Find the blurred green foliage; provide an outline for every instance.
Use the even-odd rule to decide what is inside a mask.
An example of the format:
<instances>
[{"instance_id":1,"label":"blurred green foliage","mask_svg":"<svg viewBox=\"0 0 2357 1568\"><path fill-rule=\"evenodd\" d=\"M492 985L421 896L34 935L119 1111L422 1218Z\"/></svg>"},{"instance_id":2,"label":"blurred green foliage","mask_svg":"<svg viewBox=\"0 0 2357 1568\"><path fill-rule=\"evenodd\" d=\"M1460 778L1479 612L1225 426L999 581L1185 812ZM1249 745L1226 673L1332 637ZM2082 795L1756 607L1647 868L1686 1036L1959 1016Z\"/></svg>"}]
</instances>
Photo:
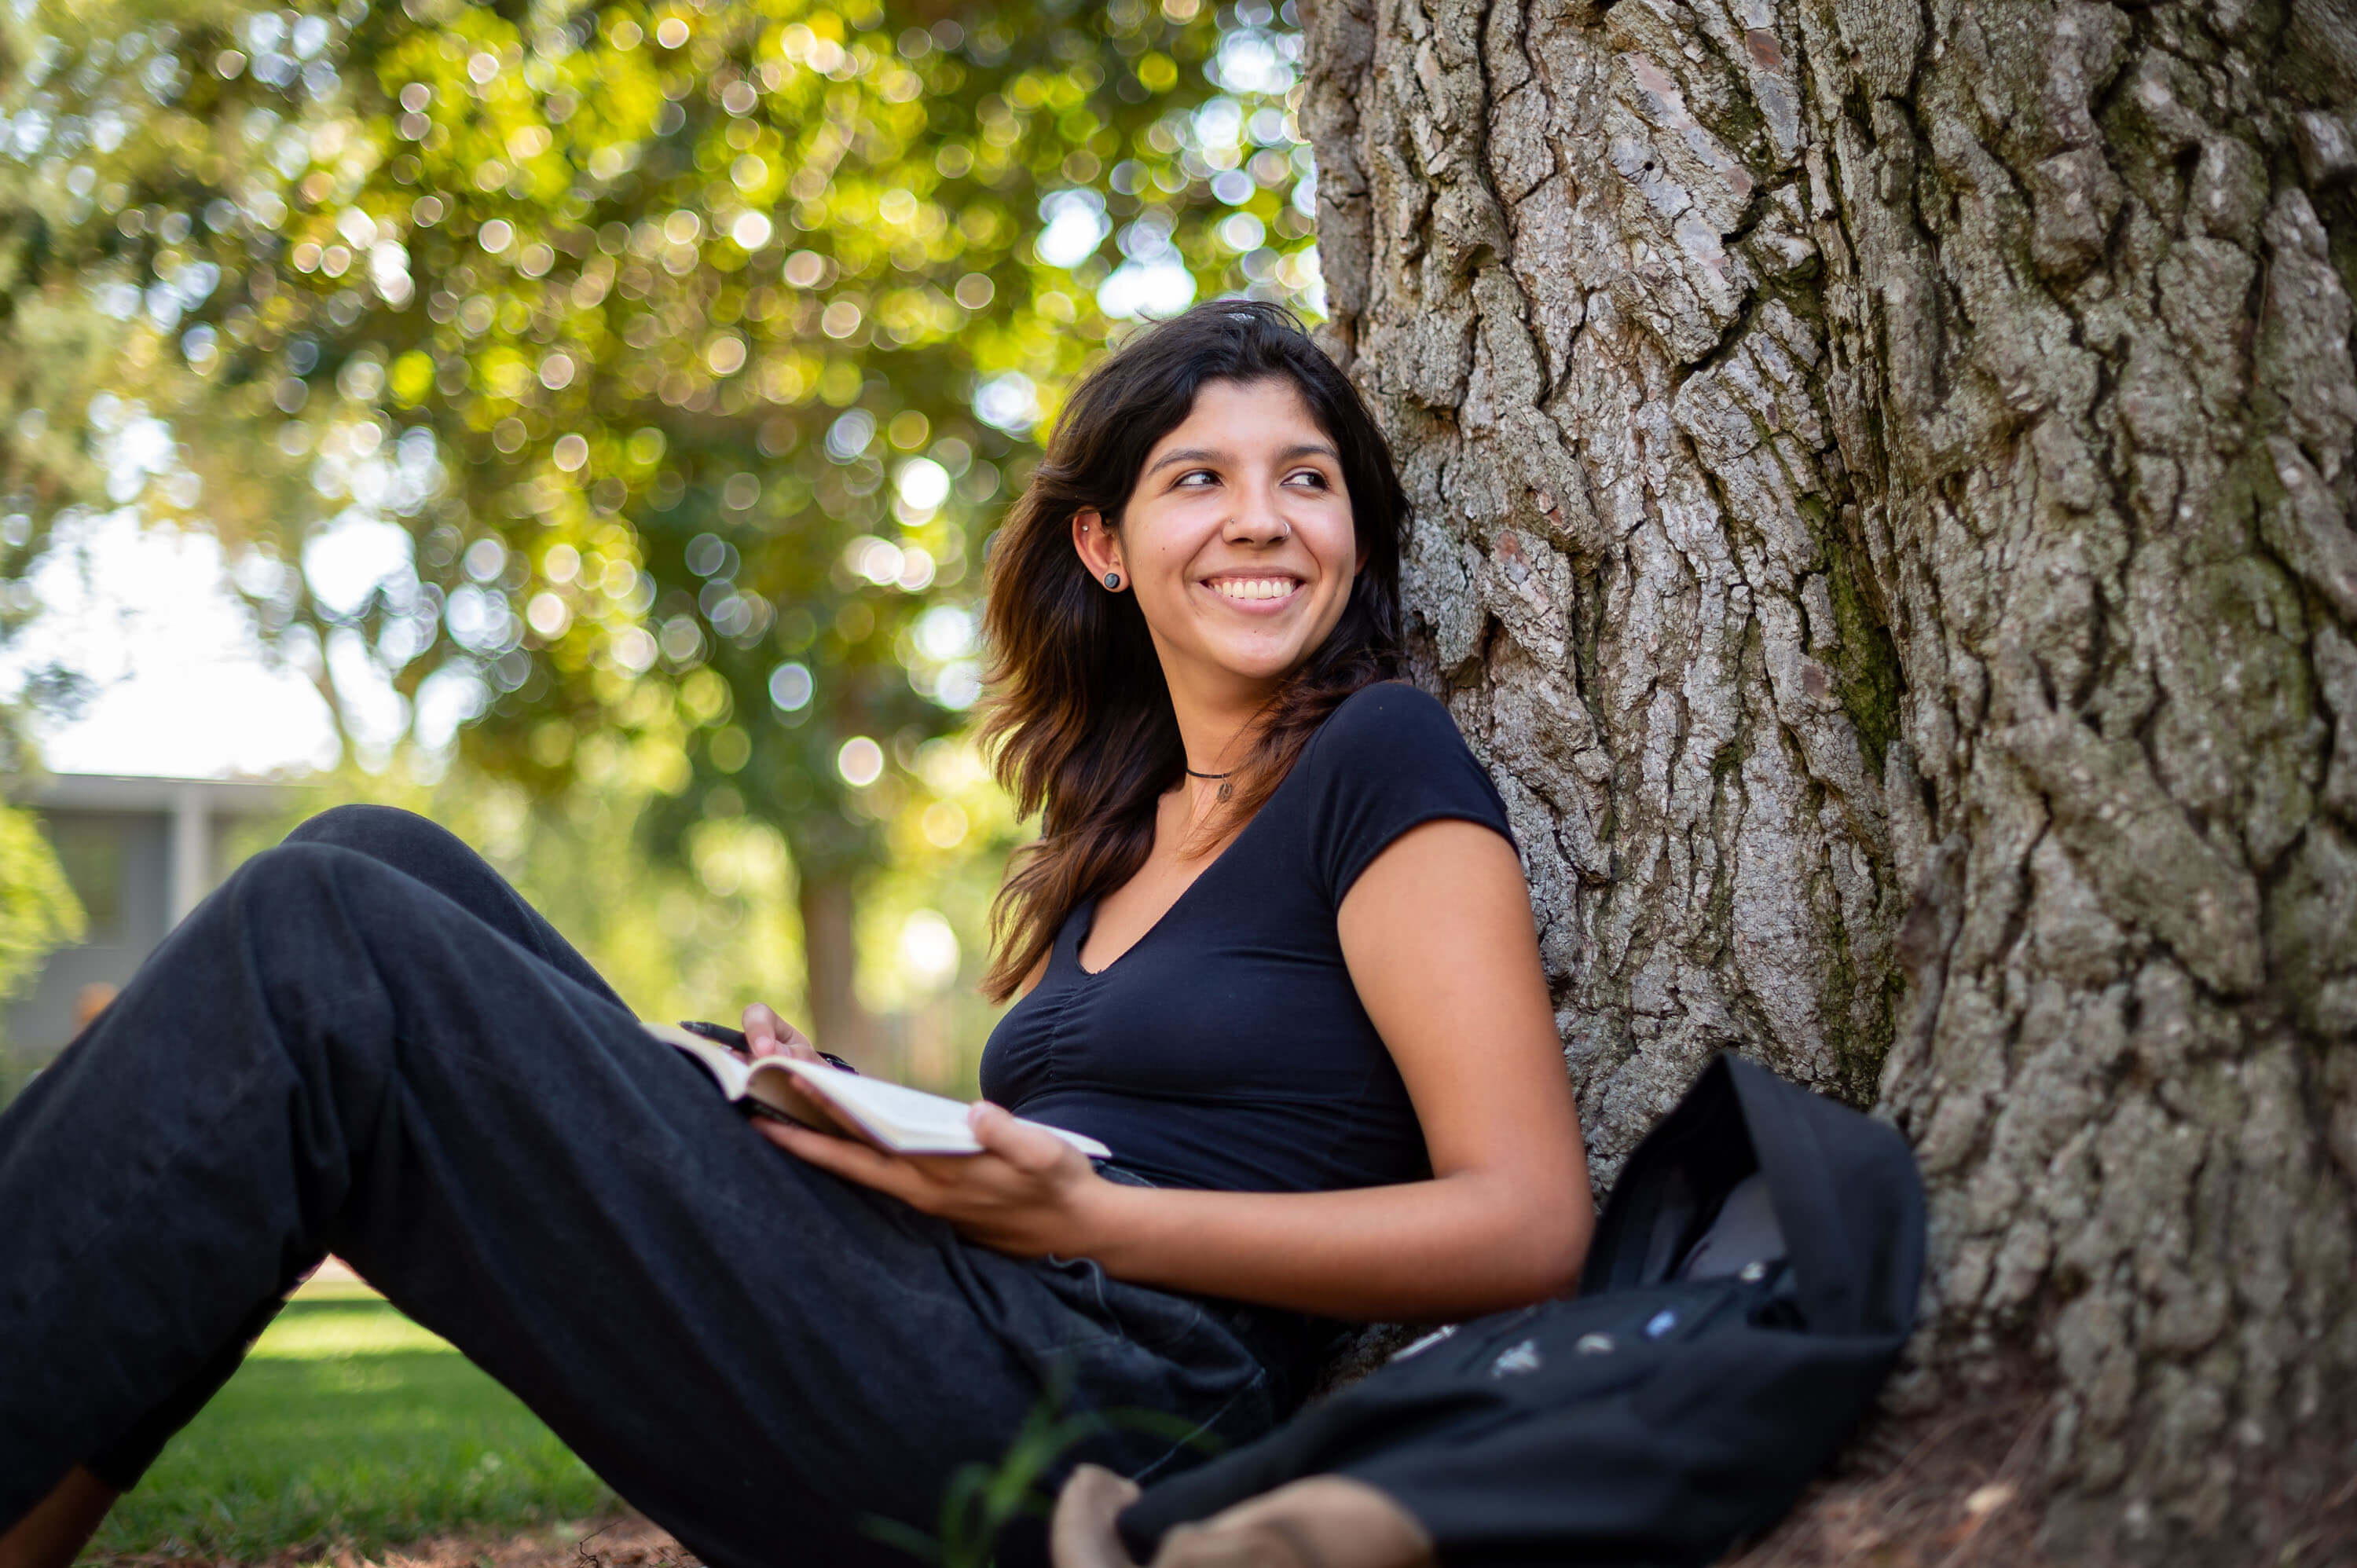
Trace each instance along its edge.
<instances>
[{"instance_id":1,"label":"blurred green foliage","mask_svg":"<svg viewBox=\"0 0 2357 1568\"><path fill-rule=\"evenodd\" d=\"M1223 290L1317 304L1309 163L1290 113L1297 38L1266 1L957 5L872 0L346 2L339 8L267 9L217 0L17 0L0 28L0 564L12 577L73 510L123 504L215 527L244 553L238 582L284 654L308 668L363 761L457 745L467 765L550 799L582 783L649 795L636 828L660 852L692 862L703 822L763 822L789 846L811 953L849 951L854 887L894 854L1003 850L1014 824L971 808L971 768L941 750L979 693L973 603L991 520L1027 476L1034 435L1079 364L1124 323ZM857 1043L847 962L810 983L819 1029Z\"/></svg>"},{"instance_id":2,"label":"blurred green foliage","mask_svg":"<svg viewBox=\"0 0 2357 1568\"><path fill-rule=\"evenodd\" d=\"M457 769L429 784L394 768L375 775L349 763L291 791L284 814L248 821L224 843L224 863L231 865L276 843L304 819L337 805L363 802L414 811L450 829L476 850L571 942L638 1014L643 1017L729 1016L753 1000L798 1010L802 1001L791 876L782 839L765 824L743 817L696 824L678 858L642 854L637 829L649 795L615 787L576 788L541 797L519 784Z\"/></svg>"},{"instance_id":3,"label":"blurred green foliage","mask_svg":"<svg viewBox=\"0 0 2357 1568\"><path fill-rule=\"evenodd\" d=\"M81 939L85 916L54 850L33 812L0 803L0 1001L14 996L38 974L42 961L58 947ZM6 1041L0 1038L0 1104L13 1090L13 1064L5 1052Z\"/></svg>"},{"instance_id":4,"label":"blurred green foliage","mask_svg":"<svg viewBox=\"0 0 2357 1568\"><path fill-rule=\"evenodd\" d=\"M764 1001L793 1019L808 1016L789 850L774 827L748 815L706 819L689 827L674 857L644 854L639 821L662 797L620 784L576 785L552 796L460 768L429 784L393 768L375 775L350 763L290 792L284 815L248 822L224 843L226 866L277 842L301 820L338 804L363 802L413 810L455 831L553 923L641 1017L668 1020L699 1016L733 1022L747 1004ZM997 870L994 858L927 840L924 812L903 812L883 825L884 861L866 881L856 916L861 941L856 984L873 1022L874 1067L899 1079L963 1096L977 1092L978 1048L998 1013L975 992L985 958L979 941ZM935 799L929 811L956 811L970 838L1003 843L1015 830L1005 796L991 784L970 741L936 739L914 765Z\"/></svg>"}]
</instances>

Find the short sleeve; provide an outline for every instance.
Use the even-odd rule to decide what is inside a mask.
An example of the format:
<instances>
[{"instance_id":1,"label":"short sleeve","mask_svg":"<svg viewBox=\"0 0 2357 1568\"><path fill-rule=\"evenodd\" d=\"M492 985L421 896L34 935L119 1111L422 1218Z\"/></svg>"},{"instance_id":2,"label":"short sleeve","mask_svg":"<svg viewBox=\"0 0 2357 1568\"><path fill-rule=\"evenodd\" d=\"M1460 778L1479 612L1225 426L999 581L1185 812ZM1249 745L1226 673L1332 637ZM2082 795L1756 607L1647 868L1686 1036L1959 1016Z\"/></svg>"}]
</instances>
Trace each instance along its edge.
<instances>
[{"instance_id":1,"label":"short sleeve","mask_svg":"<svg viewBox=\"0 0 2357 1568\"><path fill-rule=\"evenodd\" d=\"M1313 771L1317 803L1311 837L1315 865L1333 903L1338 906L1361 874L1391 843L1413 828L1435 820L1463 820L1491 828L1513 844L1504 803L1445 708L1430 695L1403 682L1386 682L1361 690L1340 704L1314 737L1298 766Z\"/></svg>"}]
</instances>

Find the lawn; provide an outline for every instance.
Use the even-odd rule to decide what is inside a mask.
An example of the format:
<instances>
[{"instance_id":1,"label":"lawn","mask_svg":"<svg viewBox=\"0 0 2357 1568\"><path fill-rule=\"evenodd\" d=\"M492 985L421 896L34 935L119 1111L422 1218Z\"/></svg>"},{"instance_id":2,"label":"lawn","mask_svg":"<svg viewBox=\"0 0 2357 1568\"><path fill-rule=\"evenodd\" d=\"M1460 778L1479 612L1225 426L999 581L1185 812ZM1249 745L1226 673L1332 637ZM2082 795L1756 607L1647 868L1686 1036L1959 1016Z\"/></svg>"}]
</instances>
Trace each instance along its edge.
<instances>
[{"instance_id":1,"label":"lawn","mask_svg":"<svg viewBox=\"0 0 2357 1568\"><path fill-rule=\"evenodd\" d=\"M164 1453L143 1484L121 1499L85 1560L155 1555L250 1561L332 1545L369 1555L385 1544L457 1531L492 1534L563 1521L597 1521L618 1509L616 1498L518 1401L439 1339L372 1295L344 1299L296 1298L264 1336L238 1374Z\"/></svg>"}]
</instances>

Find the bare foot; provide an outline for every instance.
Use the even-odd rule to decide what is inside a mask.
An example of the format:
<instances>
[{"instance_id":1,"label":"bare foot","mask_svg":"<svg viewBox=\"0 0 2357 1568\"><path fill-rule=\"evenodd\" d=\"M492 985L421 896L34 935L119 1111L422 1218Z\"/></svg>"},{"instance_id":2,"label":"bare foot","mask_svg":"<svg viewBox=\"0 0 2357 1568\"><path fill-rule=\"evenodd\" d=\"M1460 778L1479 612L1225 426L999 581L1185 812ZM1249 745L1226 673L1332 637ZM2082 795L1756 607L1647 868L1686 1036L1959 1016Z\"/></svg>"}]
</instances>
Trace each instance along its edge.
<instances>
[{"instance_id":1,"label":"bare foot","mask_svg":"<svg viewBox=\"0 0 2357 1568\"><path fill-rule=\"evenodd\" d=\"M0 1568L70 1568L119 1494L86 1469L78 1466L43 1499L0 1537Z\"/></svg>"},{"instance_id":2,"label":"bare foot","mask_svg":"<svg viewBox=\"0 0 2357 1568\"><path fill-rule=\"evenodd\" d=\"M1357 1481L1337 1476L1318 1476L1297 1481L1199 1523L1178 1527L1168 1534L1149 1568L1436 1568L1435 1544L1416 1520L1383 1492ZM1079 1466L1059 1500L1050 1534L1055 1568L1136 1568L1114 1530L1115 1516L1140 1494L1136 1486L1101 1467Z\"/></svg>"},{"instance_id":3,"label":"bare foot","mask_svg":"<svg viewBox=\"0 0 2357 1568\"><path fill-rule=\"evenodd\" d=\"M1122 1543L1114 1523L1118 1513L1141 1494L1135 1483L1100 1466L1084 1463L1077 1467L1059 1496L1050 1526L1050 1547L1054 1568L1137 1568Z\"/></svg>"}]
</instances>

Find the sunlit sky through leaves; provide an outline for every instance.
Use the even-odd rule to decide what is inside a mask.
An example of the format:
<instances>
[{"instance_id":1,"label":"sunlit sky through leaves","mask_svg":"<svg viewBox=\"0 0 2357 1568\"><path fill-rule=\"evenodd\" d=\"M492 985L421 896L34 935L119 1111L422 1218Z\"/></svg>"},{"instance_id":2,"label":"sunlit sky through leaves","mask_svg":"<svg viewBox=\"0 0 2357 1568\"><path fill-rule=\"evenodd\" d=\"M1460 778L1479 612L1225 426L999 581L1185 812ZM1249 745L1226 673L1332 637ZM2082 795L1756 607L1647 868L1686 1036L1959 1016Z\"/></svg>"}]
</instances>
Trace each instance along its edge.
<instances>
[{"instance_id":1,"label":"sunlit sky through leaves","mask_svg":"<svg viewBox=\"0 0 2357 1568\"><path fill-rule=\"evenodd\" d=\"M140 530L133 519L98 518L44 559L28 580L47 610L10 651L1 680L43 660L70 659L96 684L79 714L48 716L37 725L47 765L59 771L196 777L301 771L334 764L339 746L327 706L303 671L268 659L237 598L221 585L223 565L220 545L208 535Z\"/></svg>"},{"instance_id":2,"label":"sunlit sky through leaves","mask_svg":"<svg viewBox=\"0 0 2357 1568\"><path fill-rule=\"evenodd\" d=\"M493 770L561 782L593 733L629 737L669 789L721 792L784 819L836 798L856 830L912 744L957 726L979 691L971 608L981 544L1071 374L1110 331L1224 291L1319 305L1310 225L1316 179L1296 121L1298 40L1289 5L1132 0L1071 10L1016 5L914 23L869 0L533 6L510 15L445 0L287 9L189 4L181 14L16 0L0 74L0 198L49 226L51 271L19 286L12 338L75 343L81 356L27 366L0 397L8 637L0 680L70 665L91 684L82 706L41 722L53 767L197 773L317 761L342 734L364 759L462 740ZM854 739L886 757L870 775L843 763ZM135 523L161 519L190 531L141 539Z\"/></svg>"}]
</instances>

